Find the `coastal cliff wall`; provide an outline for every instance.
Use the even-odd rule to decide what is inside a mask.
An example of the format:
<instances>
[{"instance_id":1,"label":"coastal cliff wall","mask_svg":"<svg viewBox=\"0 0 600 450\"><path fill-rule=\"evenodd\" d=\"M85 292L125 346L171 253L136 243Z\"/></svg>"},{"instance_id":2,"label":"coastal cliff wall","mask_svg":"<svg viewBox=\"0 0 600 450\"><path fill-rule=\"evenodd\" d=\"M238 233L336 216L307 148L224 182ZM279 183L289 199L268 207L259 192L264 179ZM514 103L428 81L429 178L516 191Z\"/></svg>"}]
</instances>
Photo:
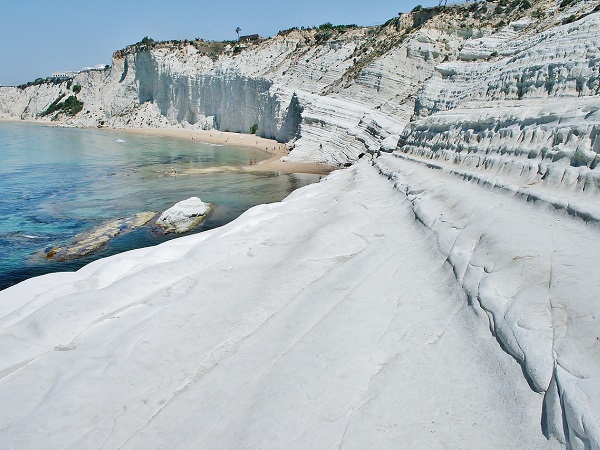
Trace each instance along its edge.
<instances>
[{"instance_id":1,"label":"coastal cliff wall","mask_svg":"<svg viewBox=\"0 0 600 450\"><path fill-rule=\"evenodd\" d=\"M0 88L0 117L47 120L70 126L139 127L191 127L248 133L256 123L259 135L288 143L292 151L286 159L342 165L356 161L361 152L391 152L371 161L410 205L408 217L437 239L436 244L468 302L504 350L519 363L532 392L542 395L541 432L571 448L600 448L597 401L599 364L596 259L592 250L600 209L597 202L600 185L600 8L597 1L499 1L429 9L400 16L379 27L287 31L262 42L212 55L191 43L137 45L116 53L111 68L78 74L72 83L82 87L78 97L85 105L77 116L38 116L61 95L73 91L67 83L44 83L24 88ZM578 240L580 228L592 237ZM368 192L371 180L359 189ZM368 170L363 161L359 172ZM378 224L384 215L372 219Z\"/></svg>"},{"instance_id":2,"label":"coastal cliff wall","mask_svg":"<svg viewBox=\"0 0 600 450\"><path fill-rule=\"evenodd\" d=\"M578 2L567 7L547 2L519 3L506 14L502 1L425 10L402 15L379 27L320 30L288 30L270 39L241 48L225 48L215 55L190 42L139 44L115 53L112 66L102 71L80 72L71 83L83 86L78 96L85 106L77 116L49 115L45 119L72 126L141 127L179 126L248 133L255 124L260 136L277 139L294 149L287 159L341 165L354 161L361 152L391 148L399 137L405 151L422 153L427 146L446 138L437 136L442 119L453 115L446 112L470 107L468 102L480 102L470 108L483 109L493 100L499 111L523 107L545 99L593 97L598 95L598 21L594 2ZM60 95L70 93L66 82L58 84L41 84L23 88L0 88L0 117L35 119ZM504 119L485 117L489 122ZM586 136L594 133L589 126ZM546 133L554 136L557 130Z\"/></svg>"},{"instance_id":3,"label":"coastal cliff wall","mask_svg":"<svg viewBox=\"0 0 600 450\"><path fill-rule=\"evenodd\" d=\"M514 175L523 182L533 184L541 183L560 189L575 189L595 196L600 188L599 156L600 106L600 22L597 14L592 14L575 23L567 24L518 40L508 34L492 39L477 39L466 42L459 55L468 54L470 58L439 64L417 99L416 113L419 117L406 127L399 142L399 151L414 157L435 160L462 170L477 170L502 176Z\"/></svg>"}]
</instances>

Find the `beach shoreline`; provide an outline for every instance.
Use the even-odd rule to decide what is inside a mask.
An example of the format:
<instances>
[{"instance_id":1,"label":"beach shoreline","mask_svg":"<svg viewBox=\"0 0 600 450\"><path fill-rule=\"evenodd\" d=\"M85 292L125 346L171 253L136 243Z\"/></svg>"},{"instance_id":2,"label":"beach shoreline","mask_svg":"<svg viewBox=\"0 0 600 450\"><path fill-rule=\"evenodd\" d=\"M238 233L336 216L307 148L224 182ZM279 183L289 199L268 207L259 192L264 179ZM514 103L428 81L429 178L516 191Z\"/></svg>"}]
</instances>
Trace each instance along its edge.
<instances>
[{"instance_id":1,"label":"beach shoreline","mask_svg":"<svg viewBox=\"0 0 600 450\"><path fill-rule=\"evenodd\" d=\"M273 140L260 137L255 135L220 131L216 130L206 130L179 128L114 128L104 127L100 130L120 132L131 134L155 136L198 141L202 143L219 144L226 144L254 148L262 150L271 155L278 153L282 153L287 154L285 145Z\"/></svg>"},{"instance_id":2,"label":"beach shoreline","mask_svg":"<svg viewBox=\"0 0 600 450\"><path fill-rule=\"evenodd\" d=\"M300 173L325 175L340 168L319 163L289 162L281 161L281 158L289 154L286 145L275 140L261 137L256 135L221 131L179 128L121 128L103 127L97 129L111 132L161 137L196 141L200 143L246 147L261 150L270 156L266 159L252 164L250 159L248 165L237 168L240 172L261 172ZM23 123L39 124L43 126L71 128L62 124L55 124L51 122L27 119L7 118L0 118L0 122ZM204 171L191 171L178 173L180 174L198 174ZM232 168L223 168L224 171L231 171ZM92 129L97 128L82 127Z\"/></svg>"},{"instance_id":3,"label":"beach shoreline","mask_svg":"<svg viewBox=\"0 0 600 450\"><path fill-rule=\"evenodd\" d=\"M60 126L62 125L54 124L48 120L25 119L16 118L12 117L6 118L1 118L0 116L0 122L15 123L23 123L36 124L48 126Z\"/></svg>"},{"instance_id":4,"label":"beach shoreline","mask_svg":"<svg viewBox=\"0 0 600 450\"><path fill-rule=\"evenodd\" d=\"M115 131L131 134L156 136L196 141L203 143L226 145L232 145L257 149L267 153L270 157L257 163L239 167L241 172L262 172L301 173L325 175L339 168L324 164L296 162L285 162L280 159L289 153L285 144L269 139L254 135L214 130L205 130L178 128L101 128L105 130ZM202 169L193 171L179 172L179 174L195 174L204 173Z\"/></svg>"}]
</instances>

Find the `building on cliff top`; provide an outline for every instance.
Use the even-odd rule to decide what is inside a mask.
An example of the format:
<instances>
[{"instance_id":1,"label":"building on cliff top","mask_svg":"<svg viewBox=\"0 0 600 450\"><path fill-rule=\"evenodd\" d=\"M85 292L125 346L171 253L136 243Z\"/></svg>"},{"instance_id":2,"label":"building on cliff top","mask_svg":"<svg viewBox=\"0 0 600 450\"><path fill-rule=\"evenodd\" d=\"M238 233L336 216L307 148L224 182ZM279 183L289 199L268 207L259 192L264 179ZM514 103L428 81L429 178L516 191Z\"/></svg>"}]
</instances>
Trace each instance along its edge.
<instances>
[{"instance_id":1,"label":"building on cliff top","mask_svg":"<svg viewBox=\"0 0 600 450\"><path fill-rule=\"evenodd\" d=\"M62 71L60 72L53 72L51 75L52 78L62 79L66 79L74 77L79 72L71 71Z\"/></svg>"},{"instance_id":2,"label":"building on cliff top","mask_svg":"<svg viewBox=\"0 0 600 450\"><path fill-rule=\"evenodd\" d=\"M257 34L254 34L250 35L240 36L239 41L242 42L248 42L246 43L254 42L258 42L263 40L264 38Z\"/></svg>"}]
</instances>

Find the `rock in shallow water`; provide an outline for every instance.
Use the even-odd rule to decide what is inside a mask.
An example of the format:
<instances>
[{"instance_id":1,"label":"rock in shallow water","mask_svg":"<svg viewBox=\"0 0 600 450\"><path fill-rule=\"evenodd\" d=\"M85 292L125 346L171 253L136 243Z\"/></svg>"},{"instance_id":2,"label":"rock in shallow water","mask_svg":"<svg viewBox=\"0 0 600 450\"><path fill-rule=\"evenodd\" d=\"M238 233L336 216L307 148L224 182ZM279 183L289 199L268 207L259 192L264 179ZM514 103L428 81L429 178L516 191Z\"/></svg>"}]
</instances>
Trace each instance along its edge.
<instances>
[{"instance_id":1,"label":"rock in shallow water","mask_svg":"<svg viewBox=\"0 0 600 450\"><path fill-rule=\"evenodd\" d=\"M159 218L155 223L161 227L167 232L182 233L188 231L198 225L207 215L210 209L209 205L203 202L197 197L190 197L189 199L179 202L161 214Z\"/></svg>"},{"instance_id":2,"label":"rock in shallow water","mask_svg":"<svg viewBox=\"0 0 600 450\"><path fill-rule=\"evenodd\" d=\"M148 211L136 214L130 217L116 219L94 228L75 237L72 242L63 247L55 247L46 253L46 258L61 261L79 258L95 251L107 244L110 239L124 233L140 227L149 222L157 213Z\"/></svg>"}]
</instances>

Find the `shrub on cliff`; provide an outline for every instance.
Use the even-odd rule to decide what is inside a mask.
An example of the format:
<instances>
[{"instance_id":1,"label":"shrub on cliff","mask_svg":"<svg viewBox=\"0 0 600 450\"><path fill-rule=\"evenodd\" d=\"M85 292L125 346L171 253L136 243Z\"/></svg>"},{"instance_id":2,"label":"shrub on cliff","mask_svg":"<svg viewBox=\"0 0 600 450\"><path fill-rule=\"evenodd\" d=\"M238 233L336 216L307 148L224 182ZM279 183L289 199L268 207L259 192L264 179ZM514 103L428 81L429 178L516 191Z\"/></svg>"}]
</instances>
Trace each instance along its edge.
<instances>
[{"instance_id":1,"label":"shrub on cliff","mask_svg":"<svg viewBox=\"0 0 600 450\"><path fill-rule=\"evenodd\" d=\"M67 98L64 103L63 112L70 116L74 116L82 110L83 106L83 102L77 99L76 95L72 95Z\"/></svg>"},{"instance_id":2,"label":"shrub on cliff","mask_svg":"<svg viewBox=\"0 0 600 450\"><path fill-rule=\"evenodd\" d=\"M59 104L60 100L65 97L66 94L62 93L61 95L50 104L46 110L40 113L40 116L45 116L50 114L59 109Z\"/></svg>"},{"instance_id":3,"label":"shrub on cliff","mask_svg":"<svg viewBox=\"0 0 600 450\"><path fill-rule=\"evenodd\" d=\"M292 32L294 31L298 31L300 29L297 27L292 27L292 28L281 30L279 30L277 34L281 36L286 36Z\"/></svg>"},{"instance_id":4,"label":"shrub on cliff","mask_svg":"<svg viewBox=\"0 0 600 450\"><path fill-rule=\"evenodd\" d=\"M65 101L60 101L67 95L63 93L59 95L59 97L51 103L47 109L40 114L41 117L46 116L56 112L57 114L64 113L70 116L74 116L82 110L84 103L81 101L74 95L69 96Z\"/></svg>"},{"instance_id":5,"label":"shrub on cliff","mask_svg":"<svg viewBox=\"0 0 600 450\"><path fill-rule=\"evenodd\" d=\"M315 34L315 40L317 44L320 44L330 39L333 33L330 31L325 31L327 32L322 32Z\"/></svg>"},{"instance_id":6,"label":"shrub on cliff","mask_svg":"<svg viewBox=\"0 0 600 450\"><path fill-rule=\"evenodd\" d=\"M28 83L16 86L20 89L24 89L28 87L33 86L44 84L51 84L56 85L60 84L65 81L64 80L64 79L52 77L49 77L45 78L37 78L36 80L28 82Z\"/></svg>"},{"instance_id":7,"label":"shrub on cliff","mask_svg":"<svg viewBox=\"0 0 600 450\"><path fill-rule=\"evenodd\" d=\"M317 41L321 40L322 41L327 39L332 36L334 31L340 33L344 33L349 30L359 28L357 24L338 25L334 25L330 22L326 22L318 26L308 27L294 27L284 30L280 30L277 34L281 36L286 36L294 31L315 30L320 33L316 33Z\"/></svg>"}]
</instances>

